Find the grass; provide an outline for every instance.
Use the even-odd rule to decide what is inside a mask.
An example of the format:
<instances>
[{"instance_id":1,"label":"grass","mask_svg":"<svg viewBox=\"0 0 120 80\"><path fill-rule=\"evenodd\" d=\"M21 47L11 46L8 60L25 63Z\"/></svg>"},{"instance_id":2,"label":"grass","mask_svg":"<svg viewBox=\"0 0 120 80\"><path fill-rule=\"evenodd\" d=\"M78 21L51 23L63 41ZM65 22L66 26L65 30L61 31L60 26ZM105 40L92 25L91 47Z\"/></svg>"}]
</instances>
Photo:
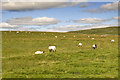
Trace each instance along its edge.
<instances>
[{"instance_id":1,"label":"grass","mask_svg":"<svg viewBox=\"0 0 120 80\"><path fill-rule=\"evenodd\" d=\"M118 35L102 35L102 36L98 33L101 31L111 31L118 28L106 28L102 29L95 29L98 31L94 34L91 34L91 30L81 32L81 31L65 33L61 33L43 32L30 32L32 33L20 32L18 35L15 30L11 32L5 31L2 32L2 68L3 72L2 74L3 78L117 78L118 76ZM48 44L55 45L56 45L57 49L56 53L53 52L49 53L48 48ZM44 54L38 55L33 55L36 50L44 50L45 52ZM92 44L94 44L95 42L98 46L99 47L95 50L92 49ZM84 45L81 47L77 47L77 46L80 41ZM115 39L115 43L111 43L111 39ZM94 40L90 39L94 37L95 38ZM114 32L114 34L117 34L117 32ZM55 36L59 36L56 39ZM75 35L77 37L72 37ZM108 33L102 32L106 34ZM66 36L65 38L62 36Z\"/></svg>"},{"instance_id":2,"label":"grass","mask_svg":"<svg viewBox=\"0 0 120 80\"><path fill-rule=\"evenodd\" d=\"M97 29L98 28L86 30L76 31L72 31L70 32L76 33L89 34L106 34L110 35L108 34L113 35L117 35L118 33L118 29L119 31L120 27L109 27L105 28L101 28Z\"/></svg>"}]
</instances>

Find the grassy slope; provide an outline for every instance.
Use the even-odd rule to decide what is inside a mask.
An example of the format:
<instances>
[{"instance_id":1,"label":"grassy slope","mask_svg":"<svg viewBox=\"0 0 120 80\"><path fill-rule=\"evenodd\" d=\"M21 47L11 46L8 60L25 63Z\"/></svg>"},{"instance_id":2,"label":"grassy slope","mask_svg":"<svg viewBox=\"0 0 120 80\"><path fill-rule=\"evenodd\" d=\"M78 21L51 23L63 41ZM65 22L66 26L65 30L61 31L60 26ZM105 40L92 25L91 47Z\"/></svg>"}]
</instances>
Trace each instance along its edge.
<instances>
[{"instance_id":1,"label":"grassy slope","mask_svg":"<svg viewBox=\"0 0 120 80\"><path fill-rule=\"evenodd\" d=\"M72 31L70 32L76 33L89 34L118 34L118 28L120 29L120 27L108 27L106 28L99 28L87 30L76 31Z\"/></svg>"},{"instance_id":2,"label":"grassy slope","mask_svg":"<svg viewBox=\"0 0 120 80\"><path fill-rule=\"evenodd\" d=\"M16 32L2 32L3 38L2 36L3 43L2 41L3 52L2 56L3 56L2 60L3 60L2 64L3 68L3 78L52 78L111 78L118 77L118 43L118 39L117 35L105 35L105 36L89 34L72 33L48 33L44 34L43 32L33 32L29 34L30 33L21 32L17 35ZM56 45L57 47L57 52L55 53L49 53L48 50L48 46L49 44ZM33 55L36 50L44 50L46 53L39 55ZM95 43L96 43L98 44L98 48L95 50L92 49L91 45ZM80 42L84 43L82 47L77 47L77 44ZM115 43L111 43L110 41L111 39L115 39ZM90 39L94 36L95 40ZM88 33L92 33L88 29ZM59 36L56 40L55 36ZM90 37L91 38L86 37L89 35ZM62 36L66 36L65 38ZM72 36L76 35L76 37Z\"/></svg>"}]
</instances>

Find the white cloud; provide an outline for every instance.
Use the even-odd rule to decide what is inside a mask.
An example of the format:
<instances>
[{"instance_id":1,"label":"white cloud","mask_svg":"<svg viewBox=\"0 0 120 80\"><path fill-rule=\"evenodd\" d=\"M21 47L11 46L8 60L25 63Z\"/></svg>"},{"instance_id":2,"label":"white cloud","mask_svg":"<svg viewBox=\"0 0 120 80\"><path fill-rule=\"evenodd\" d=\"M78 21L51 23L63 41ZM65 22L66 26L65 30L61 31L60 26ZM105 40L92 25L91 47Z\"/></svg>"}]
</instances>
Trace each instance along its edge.
<instances>
[{"instance_id":1,"label":"white cloud","mask_svg":"<svg viewBox=\"0 0 120 80\"><path fill-rule=\"evenodd\" d=\"M85 18L78 20L74 20L74 22L79 23L102 23L106 21L109 21L111 19L105 19L105 20L98 18Z\"/></svg>"},{"instance_id":2,"label":"white cloud","mask_svg":"<svg viewBox=\"0 0 120 80\"><path fill-rule=\"evenodd\" d=\"M96 28L103 28L113 26L117 26L117 24L99 24L97 25L83 25L85 26L77 25L69 25L63 26L59 26L49 29L48 29L45 31L52 32L64 32L73 31L84 30Z\"/></svg>"},{"instance_id":3,"label":"white cloud","mask_svg":"<svg viewBox=\"0 0 120 80\"><path fill-rule=\"evenodd\" d=\"M45 32L43 31L48 32L64 32L73 31L84 30L96 28L103 28L113 26L118 26L118 24L96 24L98 25L94 24L96 25L83 25L85 26L79 25L72 25L58 26L52 28L44 29L43 29L40 27L23 27L25 26L17 27L3 27L2 30L5 29L5 30L18 31L41 31ZM1 28L0 27L0 29L1 29Z\"/></svg>"},{"instance_id":4,"label":"white cloud","mask_svg":"<svg viewBox=\"0 0 120 80\"><path fill-rule=\"evenodd\" d=\"M46 25L49 24L47 25L51 24L55 24L59 22L59 21L54 18L43 17L40 17L32 19L33 23L38 23L40 25Z\"/></svg>"},{"instance_id":5,"label":"white cloud","mask_svg":"<svg viewBox=\"0 0 120 80\"><path fill-rule=\"evenodd\" d=\"M119 17L117 16L115 17L113 17L113 19L118 20L120 20L120 15Z\"/></svg>"},{"instance_id":6,"label":"white cloud","mask_svg":"<svg viewBox=\"0 0 120 80\"><path fill-rule=\"evenodd\" d=\"M115 2L106 4L100 6L100 8L108 10L114 10L118 9L118 2Z\"/></svg>"},{"instance_id":7,"label":"white cloud","mask_svg":"<svg viewBox=\"0 0 120 80\"><path fill-rule=\"evenodd\" d=\"M11 25L7 23L3 22L4 23L0 23L0 28L7 28L11 27L12 28L17 27L17 25Z\"/></svg>"},{"instance_id":8,"label":"white cloud","mask_svg":"<svg viewBox=\"0 0 120 80\"><path fill-rule=\"evenodd\" d=\"M109 3L101 5L99 8L89 9L85 10L86 12L97 13L109 11L117 11L119 6L119 2L111 2L113 3Z\"/></svg>"},{"instance_id":9,"label":"white cloud","mask_svg":"<svg viewBox=\"0 0 120 80\"><path fill-rule=\"evenodd\" d=\"M79 3L77 2L70 2L72 3L66 2L3 2L2 5L2 9L5 10L14 11L18 11L31 10L39 10L53 8L66 7L70 6L68 7L70 7L75 5Z\"/></svg>"},{"instance_id":10,"label":"white cloud","mask_svg":"<svg viewBox=\"0 0 120 80\"><path fill-rule=\"evenodd\" d=\"M96 4L94 3L87 2L83 2L79 4L80 9L81 8L85 8Z\"/></svg>"},{"instance_id":11,"label":"white cloud","mask_svg":"<svg viewBox=\"0 0 120 80\"><path fill-rule=\"evenodd\" d=\"M79 30L84 26L76 25L67 25L65 26L57 26L53 28L48 29L47 31L52 32L63 32L72 31Z\"/></svg>"},{"instance_id":12,"label":"white cloud","mask_svg":"<svg viewBox=\"0 0 120 80\"><path fill-rule=\"evenodd\" d=\"M29 17L22 17L20 18L14 18L7 21L7 23L15 25L44 25L57 24L59 21L60 23L60 21L54 18L44 17L39 17L35 18Z\"/></svg>"},{"instance_id":13,"label":"white cloud","mask_svg":"<svg viewBox=\"0 0 120 80\"><path fill-rule=\"evenodd\" d=\"M10 2L8 1L15 2L87 2L87 0L2 0L2 2Z\"/></svg>"}]
</instances>

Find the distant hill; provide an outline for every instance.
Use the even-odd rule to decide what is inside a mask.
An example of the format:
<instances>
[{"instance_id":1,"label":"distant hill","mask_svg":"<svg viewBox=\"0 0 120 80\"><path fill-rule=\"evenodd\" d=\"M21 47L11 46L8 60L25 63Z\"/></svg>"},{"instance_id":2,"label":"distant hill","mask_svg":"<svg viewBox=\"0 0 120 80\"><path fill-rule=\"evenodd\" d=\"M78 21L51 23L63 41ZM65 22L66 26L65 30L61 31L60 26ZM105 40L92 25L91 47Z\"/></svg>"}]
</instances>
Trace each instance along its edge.
<instances>
[{"instance_id":1,"label":"distant hill","mask_svg":"<svg viewBox=\"0 0 120 80\"><path fill-rule=\"evenodd\" d=\"M109 27L105 28L98 28L86 30L75 31L71 31L68 33L75 33L88 34L108 34L117 35L118 33L118 28L120 31L120 27ZM119 34L120 34L120 33L119 32Z\"/></svg>"}]
</instances>

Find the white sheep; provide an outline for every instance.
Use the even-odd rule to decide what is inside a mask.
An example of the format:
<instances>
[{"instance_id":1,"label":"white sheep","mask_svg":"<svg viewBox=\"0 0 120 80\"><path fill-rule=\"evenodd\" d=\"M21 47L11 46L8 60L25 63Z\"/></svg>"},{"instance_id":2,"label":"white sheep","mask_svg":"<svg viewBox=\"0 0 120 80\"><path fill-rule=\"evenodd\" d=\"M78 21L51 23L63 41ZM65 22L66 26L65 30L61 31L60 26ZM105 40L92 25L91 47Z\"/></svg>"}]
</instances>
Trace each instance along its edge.
<instances>
[{"instance_id":1,"label":"white sheep","mask_svg":"<svg viewBox=\"0 0 120 80\"><path fill-rule=\"evenodd\" d=\"M72 37L77 37L75 35Z\"/></svg>"},{"instance_id":2,"label":"white sheep","mask_svg":"<svg viewBox=\"0 0 120 80\"><path fill-rule=\"evenodd\" d=\"M67 36L62 36L65 37Z\"/></svg>"},{"instance_id":3,"label":"white sheep","mask_svg":"<svg viewBox=\"0 0 120 80\"><path fill-rule=\"evenodd\" d=\"M93 41L95 38L92 38Z\"/></svg>"},{"instance_id":4,"label":"white sheep","mask_svg":"<svg viewBox=\"0 0 120 80\"><path fill-rule=\"evenodd\" d=\"M44 53L44 51L36 51L35 54L40 54Z\"/></svg>"},{"instance_id":5,"label":"white sheep","mask_svg":"<svg viewBox=\"0 0 120 80\"><path fill-rule=\"evenodd\" d=\"M19 32L20 31L15 32L18 34Z\"/></svg>"},{"instance_id":6,"label":"white sheep","mask_svg":"<svg viewBox=\"0 0 120 80\"><path fill-rule=\"evenodd\" d=\"M81 47L82 45L82 43L80 43L79 42L78 47Z\"/></svg>"},{"instance_id":7,"label":"white sheep","mask_svg":"<svg viewBox=\"0 0 120 80\"><path fill-rule=\"evenodd\" d=\"M54 37L57 38L57 36Z\"/></svg>"},{"instance_id":8,"label":"white sheep","mask_svg":"<svg viewBox=\"0 0 120 80\"><path fill-rule=\"evenodd\" d=\"M89 35L88 37L90 37Z\"/></svg>"},{"instance_id":9,"label":"white sheep","mask_svg":"<svg viewBox=\"0 0 120 80\"><path fill-rule=\"evenodd\" d=\"M54 46L50 46L49 44L49 52L54 51L52 52L56 52L56 47Z\"/></svg>"},{"instance_id":10,"label":"white sheep","mask_svg":"<svg viewBox=\"0 0 120 80\"><path fill-rule=\"evenodd\" d=\"M97 48L97 44L93 44L92 46L94 50L95 49Z\"/></svg>"},{"instance_id":11,"label":"white sheep","mask_svg":"<svg viewBox=\"0 0 120 80\"><path fill-rule=\"evenodd\" d=\"M115 40L111 40L111 42L115 42Z\"/></svg>"}]
</instances>

